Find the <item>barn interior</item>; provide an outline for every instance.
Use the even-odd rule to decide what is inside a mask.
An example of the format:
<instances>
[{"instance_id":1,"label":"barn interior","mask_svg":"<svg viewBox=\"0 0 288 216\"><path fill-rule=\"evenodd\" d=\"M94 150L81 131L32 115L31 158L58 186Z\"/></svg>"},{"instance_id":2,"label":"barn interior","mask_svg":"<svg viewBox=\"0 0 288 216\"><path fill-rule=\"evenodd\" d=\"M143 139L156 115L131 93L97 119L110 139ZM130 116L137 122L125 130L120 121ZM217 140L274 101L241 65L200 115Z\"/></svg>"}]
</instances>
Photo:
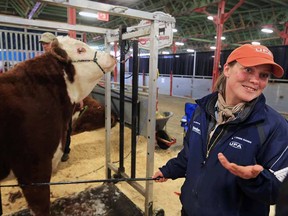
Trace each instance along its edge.
<instances>
[{"instance_id":1,"label":"barn interior","mask_svg":"<svg viewBox=\"0 0 288 216\"><path fill-rule=\"evenodd\" d=\"M19 62L33 57L43 51L38 42L41 34L48 31L58 35L69 35L84 41L96 49L110 51L124 64L118 63L116 70L103 78L106 88L100 98L95 96L100 93L95 87L94 97L106 104L107 110L114 110L122 117L119 124L114 128L109 128L110 124L107 120L106 128L73 136L71 157L67 163L60 163L59 172L51 179L56 182L100 179L150 177L156 169L173 156L182 148L183 138L183 129L180 124L186 102L191 102L211 92L215 74L219 73L219 62L223 62L229 51L245 43L257 42L272 48L279 64L287 71L288 36L288 2L275 0L260 0L256 2L252 0L205 0L185 1L167 0L160 1L152 0L129 0L125 1L115 0L96 1L58 0L0 0L0 47L2 51L0 57L1 68L4 72ZM157 209L164 209L166 215L179 215L181 207L177 194L183 181L170 182L166 185L156 185L149 180L141 182L118 182L116 190L136 205L130 205L146 215L160 214ZM287 86L288 73L282 79L273 78L266 92L269 106L270 105L286 117L288 115ZM178 141L167 149L158 148L155 130L158 121L154 113L157 111L174 113L164 126L169 135ZM18 188L1 188L3 214L12 214L18 211L26 211L27 206L23 198L11 200L11 194L17 194ZM104 187L100 184L84 184L80 186L54 186L50 196L57 206L62 198L70 197L89 189L94 190L96 186ZM133 131L133 107L139 107L138 126ZM80 12L99 13L97 18L85 17L79 14ZM117 101L113 103L109 89L115 89ZM176 63L167 65L166 59L182 59ZM26 38L28 46L20 45L21 37ZM164 31L163 40L152 38ZM121 103L125 101L126 110L120 111ZM127 51L127 44L121 43L129 40L129 45L132 49ZM261 31L264 27L273 32L267 33ZM132 43L136 38L143 42L138 44ZM189 64L183 68L178 65L186 64L190 55ZM124 127L124 134L120 135L119 127ZM195 61L205 58L205 63ZM136 58L140 52L144 57ZM19 45L6 46L10 43ZM198 68L204 64L205 68ZM5 55L4 50L9 51ZM150 64L146 63L149 58Z\"/></svg>"}]
</instances>

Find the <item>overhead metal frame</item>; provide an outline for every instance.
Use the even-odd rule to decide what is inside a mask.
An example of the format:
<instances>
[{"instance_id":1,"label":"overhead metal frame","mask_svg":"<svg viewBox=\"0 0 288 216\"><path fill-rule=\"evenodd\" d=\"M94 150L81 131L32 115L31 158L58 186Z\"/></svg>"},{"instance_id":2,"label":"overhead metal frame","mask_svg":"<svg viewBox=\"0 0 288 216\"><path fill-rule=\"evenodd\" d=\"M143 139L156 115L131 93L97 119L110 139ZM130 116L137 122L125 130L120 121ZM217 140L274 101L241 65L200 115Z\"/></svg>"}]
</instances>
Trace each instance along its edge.
<instances>
[{"instance_id":1,"label":"overhead metal frame","mask_svg":"<svg viewBox=\"0 0 288 216\"><path fill-rule=\"evenodd\" d=\"M98 11L120 16L124 16L137 19L150 20L152 25L138 27L136 26L127 28L127 33L123 35L123 39L129 39L149 35L150 41L150 53L149 76L149 92L148 103L147 126L147 148L146 171L146 178L152 177L154 170L155 131L156 123L156 106L157 84L158 53L159 31L159 23L175 23L175 18L169 15L168 16L163 13L158 14L146 12L138 10L130 9L126 7L94 2L83 0L79 1L75 0L58 1L52 0L43 0L40 2L66 7L79 8L94 11ZM53 29L58 28L81 32L92 32L106 35L105 36L105 43L113 41L118 41L118 37L117 30L78 25L73 25L65 23L40 20L34 20L21 18L10 16L0 15L0 23L49 28ZM105 95L106 118L106 130L106 166L117 172L114 166L109 159L110 157L110 144L111 124L109 116L111 115L111 82L110 80L111 76L109 72L105 77L106 82ZM145 196L145 215L149 216L153 214L153 181L146 181L146 187L144 188L139 184L135 182L130 184L139 192ZM129 177L127 174L123 173L123 177Z\"/></svg>"}]
</instances>

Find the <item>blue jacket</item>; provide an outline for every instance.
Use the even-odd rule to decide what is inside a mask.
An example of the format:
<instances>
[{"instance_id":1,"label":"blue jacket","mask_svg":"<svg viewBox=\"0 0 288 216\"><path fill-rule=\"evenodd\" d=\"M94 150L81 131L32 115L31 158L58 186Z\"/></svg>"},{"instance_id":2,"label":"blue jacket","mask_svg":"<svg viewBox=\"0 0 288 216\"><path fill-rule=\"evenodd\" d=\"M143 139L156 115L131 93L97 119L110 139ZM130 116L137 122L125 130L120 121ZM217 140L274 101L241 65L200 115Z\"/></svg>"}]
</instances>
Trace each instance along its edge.
<instances>
[{"instance_id":1,"label":"blue jacket","mask_svg":"<svg viewBox=\"0 0 288 216\"><path fill-rule=\"evenodd\" d=\"M257 99L253 100L238 116L235 120L218 126L209 142L213 146L208 156L207 153L207 144L210 132L215 124L215 105L218 96L216 92L196 101L199 106L200 112L191 120L187 134L184 140L184 146L176 158L169 160L166 165L160 169L164 177L173 179L185 177L185 181L181 189L181 194L180 198L183 208L189 216L264 216L269 215L269 208L271 204L275 204L279 187L281 183L279 175L276 176L274 172L281 170L288 167L288 123L282 116L266 104L264 95L260 95ZM230 162L245 166L257 164L263 165L264 169L256 178L247 180L239 178L232 174L221 165L217 156L218 152L222 152Z\"/></svg>"}]
</instances>

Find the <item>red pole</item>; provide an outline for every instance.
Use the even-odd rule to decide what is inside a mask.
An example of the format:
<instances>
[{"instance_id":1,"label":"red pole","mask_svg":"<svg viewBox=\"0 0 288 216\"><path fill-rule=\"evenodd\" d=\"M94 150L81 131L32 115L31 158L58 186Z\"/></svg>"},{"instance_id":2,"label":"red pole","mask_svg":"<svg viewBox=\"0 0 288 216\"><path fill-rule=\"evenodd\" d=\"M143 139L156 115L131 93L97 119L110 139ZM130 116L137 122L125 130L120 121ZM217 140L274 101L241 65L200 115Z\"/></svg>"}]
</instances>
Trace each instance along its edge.
<instances>
[{"instance_id":1,"label":"red pole","mask_svg":"<svg viewBox=\"0 0 288 216\"><path fill-rule=\"evenodd\" d=\"M174 55L177 51L177 46L175 45L175 41L173 41L172 48L172 52Z\"/></svg>"},{"instance_id":2,"label":"red pole","mask_svg":"<svg viewBox=\"0 0 288 216\"><path fill-rule=\"evenodd\" d=\"M173 72L171 69L170 76L170 96L173 96Z\"/></svg>"},{"instance_id":3,"label":"red pole","mask_svg":"<svg viewBox=\"0 0 288 216\"><path fill-rule=\"evenodd\" d=\"M224 22L228 19L235 10L243 4L245 0L239 0L239 2L227 13L226 14L224 13L225 9L225 4L226 0L221 0L218 4L218 13L217 17L213 20L216 25L217 38L216 41L216 48L214 56L213 72L212 83L212 89L214 92L214 86L217 79L219 75L219 66L220 60L221 42L221 38L223 31L223 26Z\"/></svg>"},{"instance_id":4,"label":"red pole","mask_svg":"<svg viewBox=\"0 0 288 216\"><path fill-rule=\"evenodd\" d=\"M145 72L143 68L142 75L142 81L144 87L146 83L145 80Z\"/></svg>"},{"instance_id":5,"label":"red pole","mask_svg":"<svg viewBox=\"0 0 288 216\"><path fill-rule=\"evenodd\" d=\"M225 7L225 0L221 0L218 4L218 12L217 16L214 20L214 21L216 24L216 31L217 35L216 36L216 49L214 53L213 73L212 78L212 91L214 91L214 86L216 81L219 76L219 70L220 56L221 46L222 44L221 39L223 31L224 15L226 14L224 13Z\"/></svg>"},{"instance_id":6,"label":"red pole","mask_svg":"<svg viewBox=\"0 0 288 216\"><path fill-rule=\"evenodd\" d=\"M68 9L67 7L67 11L68 23L74 25L76 24L76 9L74 8L69 7ZM76 31L72 30L69 30L68 33L69 36L73 38L76 38Z\"/></svg>"}]
</instances>

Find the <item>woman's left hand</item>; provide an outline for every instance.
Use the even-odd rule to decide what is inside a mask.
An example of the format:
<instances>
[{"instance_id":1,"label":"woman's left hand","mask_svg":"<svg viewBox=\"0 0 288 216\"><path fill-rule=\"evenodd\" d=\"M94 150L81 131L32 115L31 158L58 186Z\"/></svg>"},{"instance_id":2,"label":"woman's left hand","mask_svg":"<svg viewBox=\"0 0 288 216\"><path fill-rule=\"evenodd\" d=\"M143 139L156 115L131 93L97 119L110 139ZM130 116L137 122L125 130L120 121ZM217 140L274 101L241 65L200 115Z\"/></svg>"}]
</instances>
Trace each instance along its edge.
<instances>
[{"instance_id":1,"label":"woman's left hand","mask_svg":"<svg viewBox=\"0 0 288 216\"><path fill-rule=\"evenodd\" d=\"M261 165L257 165L241 166L234 163L229 162L225 156L221 153L218 153L218 158L223 167L225 168L233 174L241 178L246 179L256 178L259 174L264 169Z\"/></svg>"}]
</instances>

